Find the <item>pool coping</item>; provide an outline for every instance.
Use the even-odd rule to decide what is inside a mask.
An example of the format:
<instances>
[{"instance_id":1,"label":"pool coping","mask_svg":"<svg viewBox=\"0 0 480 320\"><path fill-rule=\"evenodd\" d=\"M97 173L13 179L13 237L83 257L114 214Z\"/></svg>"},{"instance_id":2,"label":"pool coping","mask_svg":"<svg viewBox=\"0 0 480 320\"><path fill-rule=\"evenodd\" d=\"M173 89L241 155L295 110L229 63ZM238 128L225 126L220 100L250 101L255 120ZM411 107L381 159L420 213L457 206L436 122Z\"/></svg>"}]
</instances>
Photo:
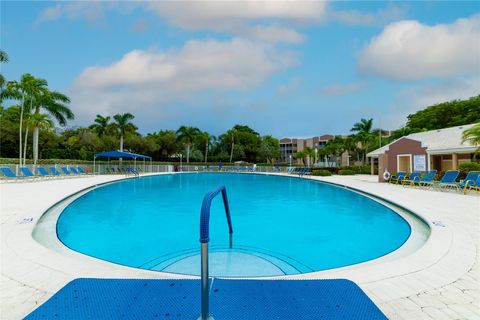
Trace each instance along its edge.
<instances>
[{"instance_id":1,"label":"pool coping","mask_svg":"<svg viewBox=\"0 0 480 320\"><path fill-rule=\"evenodd\" d=\"M344 278L356 282L375 302L380 304L447 286L469 272L477 261L475 241L459 222L450 219L449 214L460 214L451 202L467 199L464 205L468 209L476 208L479 200L459 195L443 195L448 201L441 203L424 204L428 199L401 204L408 210L414 212L431 226L431 234L424 246L408 256L391 261L373 265L360 264L341 268L297 275L274 277L267 277L267 279L323 279ZM32 232L38 220L52 203L39 200L42 205L33 208L27 203L20 205L28 214L32 221L23 223L21 219L27 213L7 208L2 211L2 277L42 293L29 298L18 306L17 314L25 315L34 308L33 302L42 302L71 280L81 277L116 278L191 278L198 279L198 277L144 270L117 265L77 253L75 257L59 253L44 247L32 238ZM304 177L300 178L332 183L342 186L359 189L364 193L366 188L373 195L395 203L401 202L418 193L427 198L436 199L434 192L421 190L411 190L398 186L383 184L369 184L350 177ZM82 186L69 186L69 190L62 190L67 196L98 183L116 181L124 177L96 176L82 179ZM444 228L431 223L440 217L444 224ZM292 176L287 174L267 173L274 175ZM62 183L50 181L50 184L62 185ZM25 184L39 184L43 182L26 183ZM64 196L58 195L56 202Z\"/></svg>"}]
</instances>

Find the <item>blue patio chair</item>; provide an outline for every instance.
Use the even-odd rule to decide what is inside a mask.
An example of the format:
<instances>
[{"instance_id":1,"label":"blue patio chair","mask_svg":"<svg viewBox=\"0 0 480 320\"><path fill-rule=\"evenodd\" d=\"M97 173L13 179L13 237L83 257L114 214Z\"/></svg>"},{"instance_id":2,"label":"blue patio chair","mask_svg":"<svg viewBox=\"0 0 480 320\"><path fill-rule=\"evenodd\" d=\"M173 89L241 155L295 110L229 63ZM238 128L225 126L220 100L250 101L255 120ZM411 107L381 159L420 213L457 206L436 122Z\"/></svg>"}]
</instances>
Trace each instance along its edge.
<instances>
[{"instance_id":1,"label":"blue patio chair","mask_svg":"<svg viewBox=\"0 0 480 320\"><path fill-rule=\"evenodd\" d=\"M480 172L478 171L470 171L464 179L457 183L457 189L463 189L464 194L466 194L467 189L468 185L476 184L475 183L480 174Z\"/></svg>"},{"instance_id":2,"label":"blue patio chair","mask_svg":"<svg viewBox=\"0 0 480 320\"><path fill-rule=\"evenodd\" d=\"M21 169L20 167L20 170L22 173L24 177L31 178L37 178L40 176L35 175L30 169L26 167L22 167Z\"/></svg>"},{"instance_id":3,"label":"blue patio chair","mask_svg":"<svg viewBox=\"0 0 480 320\"><path fill-rule=\"evenodd\" d=\"M431 171L426 171L422 176L417 179L415 179L409 183L411 184L409 185L416 186L429 186L433 184L434 182L434 180L435 176L436 178L437 172L436 170L429 170Z\"/></svg>"},{"instance_id":4,"label":"blue patio chair","mask_svg":"<svg viewBox=\"0 0 480 320\"><path fill-rule=\"evenodd\" d=\"M441 188L453 188L457 189L458 187L456 181L457 178L459 174L459 171L446 171L440 181L434 182L432 184L433 186Z\"/></svg>"},{"instance_id":5,"label":"blue patio chair","mask_svg":"<svg viewBox=\"0 0 480 320\"><path fill-rule=\"evenodd\" d=\"M480 193L480 175L478 175L476 180L474 181L470 180L466 182L464 189L464 194L467 194L468 191L473 190L479 193Z\"/></svg>"},{"instance_id":6,"label":"blue patio chair","mask_svg":"<svg viewBox=\"0 0 480 320\"><path fill-rule=\"evenodd\" d=\"M37 173L41 176L46 178L50 178L54 176L50 175L46 169L42 167L38 167L37 169Z\"/></svg>"},{"instance_id":7,"label":"blue patio chair","mask_svg":"<svg viewBox=\"0 0 480 320\"><path fill-rule=\"evenodd\" d=\"M410 184L415 181L416 181L420 178L421 174L420 172L413 172L407 177L409 178L404 178L401 183L403 185Z\"/></svg>"},{"instance_id":8,"label":"blue patio chair","mask_svg":"<svg viewBox=\"0 0 480 320\"><path fill-rule=\"evenodd\" d=\"M71 174L72 173L75 175L79 175L79 173L76 168L72 167L70 167Z\"/></svg>"},{"instance_id":9,"label":"blue patio chair","mask_svg":"<svg viewBox=\"0 0 480 320\"><path fill-rule=\"evenodd\" d=\"M10 168L6 167L2 168L0 168L0 173L8 180L18 180L26 177L21 176L17 176Z\"/></svg>"},{"instance_id":10,"label":"blue patio chair","mask_svg":"<svg viewBox=\"0 0 480 320\"><path fill-rule=\"evenodd\" d=\"M397 184L402 182L405 178L407 174L405 171L399 171L401 172L397 172L397 174L390 177L389 182L390 183L392 183Z\"/></svg>"},{"instance_id":11,"label":"blue patio chair","mask_svg":"<svg viewBox=\"0 0 480 320\"><path fill-rule=\"evenodd\" d=\"M62 167L60 168L65 175L70 175L71 173L66 167Z\"/></svg>"},{"instance_id":12,"label":"blue patio chair","mask_svg":"<svg viewBox=\"0 0 480 320\"><path fill-rule=\"evenodd\" d=\"M54 176L61 176L61 173L54 167L49 167L50 170Z\"/></svg>"},{"instance_id":13,"label":"blue patio chair","mask_svg":"<svg viewBox=\"0 0 480 320\"><path fill-rule=\"evenodd\" d=\"M80 174L86 174L86 172L82 167L78 167L77 169Z\"/></svg>"}]
</instances>

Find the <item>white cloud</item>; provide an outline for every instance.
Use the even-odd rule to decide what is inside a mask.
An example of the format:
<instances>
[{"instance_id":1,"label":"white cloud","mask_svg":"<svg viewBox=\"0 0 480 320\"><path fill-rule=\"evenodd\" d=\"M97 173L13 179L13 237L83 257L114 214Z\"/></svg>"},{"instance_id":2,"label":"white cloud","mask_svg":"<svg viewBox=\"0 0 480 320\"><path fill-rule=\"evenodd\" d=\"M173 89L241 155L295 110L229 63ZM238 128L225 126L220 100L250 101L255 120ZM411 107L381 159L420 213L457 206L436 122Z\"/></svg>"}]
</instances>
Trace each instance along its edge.
<instances>
[{"instance_id":1,"label":"white cloud","mask_svg":"<svg viewBox=\"0 0 480 320\"><path fill-rule=\"evenodd\" d=\"M58 3L54 6L47 8L40 12L36 22L37 24L48 21L52 21L60 19L61 17L65 17L71 20L82 19L86 20L90 22L94 22L104 17L105 11L107 9L115 7L115 3L111 3L94 1L75 1L77 2Z\"/></svg>"},{"instance_id":2,"label":"white cloud","mask_svg":"<svg viewBox=\"0 0 480 320\"><path fill-rule=\"evenodd\" d=\"M416 21L400 21L386 26L382 33L373 39L364 49L359 58L359 72L395 80L406 80L457 75L476 74L480 73L480 15L476 15L469 18L460 19L450 24L440 24L433 26L424 25Z\"/></svg>"},{"instance_id":3,"label":"white cloud","mask_svg":"<svg viewBox=\"0 0 480 320\"><path fill-rule=\"evenodd\" d=\"M326 1L304 1L300 2L292 0L282 1L266 1L250 0L248 1L201 1L179 2L168 1L162 2L152 2L148 3L148 8L165 18L172 24L178 27L189 30L207 29L221 31L231 31L236 29L244 23L250 21L257 22L266 19L272 19L301 22L318 21L323 19L326 7Z\"/></svg>"},{"instance_id":4,"label":"white cloud","mask_svg":"<svg viewBox=\"0 0 480 320\"><path fill-rule=\"evenodd\" d=\"M158 110L170 102L190 99L197 93L237 90L248 90L260 84L274 74L297 64L296 58L290 51L282 51L272 46L253 41L238 38L228 41L189 41L180 49L173 48L163 51L153 49L148 51L134 50L126 54L118 61L106 66L94 66L87 68L77 77L71 90L72 104L79 116L91 118L92 115L101 111L106 114L122 111L134 111L141 107L144 114L155 116Z\"/></svg>"},{"instance_id":5,"label":"white cloud","mask_svg":"<svg viewBox=\"0 0 480 320\"><path fill-rule=\"evenodd\" d=\"M326 5L326 1L306 1L300 3L292 0L276 1L269 0L259 1L247 0L249 1L188 1L114 2L77 2L59 3L42 11L37 19L37 24L47 21L51 21L66 17L71 20L84 19L90 22L98 22L105 14L106 10L113 10L129 12L138 7L153 12L158 16L165 19L172 25L182 29L191 31L202 30L210 30L242 37L247 37L272 43L300 43L304 41L304 37L293 29L288 24L300 24L323 21ZM133 26L134 30L145 27L137 23Z\"/></svg>"},{"instance_id":6,"label":"white cloud","mask_svg":"<svg viewBox=\"0 0 480 320\"><path fill-rule=\"evenodd\" d=\"M354 82L356 83L342 84L333 85L326 87L322 88L320 91L321 94L327 96L343 96L355 91L362 89L366 87L366 83L360 82Z\"/></svg>"},{"instance_id":7,"label":"white cloud","mask_svg":"<svg viewBox=\"0 0 480 320\"><path fill-rule=\"evenodd\" d=\"M294 44L297 43L301 43L305 41L305 37L294 30L288 28L277 26L257 26L252 28L248 28L244 34L246 36L254 38L262 41L274 43L290 43Z\"/></svg>"},{"instance_id":8,"label":"white cloud","mask_svg":"<svg viewBox=\"0 0 480 320\"><path fill-rule=\"evenodd\" d=\"M384 9L379 10L373 13L367 13L357 10L341 10L337 11L333 10L327 13L329 19L351 25L367 26L382 25L394 21L398 20L405 16L407 9L405 6L391 6Z\"/></svg>"},{"instance_id":9,"label":"white cloud","mask_svg":"<svg viewBox=\"0 0 480 320\"><path fill-rule=\"evenodd\" d=\"M480 94L480 76L475 76L473 77L468 77L445 80L438 83L421 86L404 90L399 94L398 99L408 106L409 105L413 108L418 110L436 104L448 101L460 99L466 99Z\"/></svg>"}]
</instances>

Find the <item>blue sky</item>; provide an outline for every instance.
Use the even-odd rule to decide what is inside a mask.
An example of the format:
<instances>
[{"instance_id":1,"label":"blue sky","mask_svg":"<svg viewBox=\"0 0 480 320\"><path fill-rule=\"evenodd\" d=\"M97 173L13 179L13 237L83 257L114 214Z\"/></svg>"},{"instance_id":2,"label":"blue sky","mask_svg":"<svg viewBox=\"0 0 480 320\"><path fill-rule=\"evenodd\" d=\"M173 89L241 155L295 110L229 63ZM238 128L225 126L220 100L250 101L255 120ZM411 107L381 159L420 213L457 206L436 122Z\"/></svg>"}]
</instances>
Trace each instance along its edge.
<instances>
[{"instance_id":1,"label":"blue sky","mask_svg":"<svg viewBox=\"0 0 480 320\"><path fill-rule=\"evenodd\" d=\"M69 94L76 119L71 125L89 125L98 113L103 115L130 112L136 116L135 121L142 133L177 128L181 125L195 126L218 135L235 124L247 124L262 134L302 137L327 133L347 134L353 123L362 118L374 118L375 126L393 130L404 124L407 115L428 105L448 100L466 98L480 93L480 8L479 2L359 2L281 1L251 2L35 2L1 1L1 48L9 54L10 62L2 66L2 73L9 79L18 79L25 72L47 79L51 88Z\"/></svg>"}]
</instances>

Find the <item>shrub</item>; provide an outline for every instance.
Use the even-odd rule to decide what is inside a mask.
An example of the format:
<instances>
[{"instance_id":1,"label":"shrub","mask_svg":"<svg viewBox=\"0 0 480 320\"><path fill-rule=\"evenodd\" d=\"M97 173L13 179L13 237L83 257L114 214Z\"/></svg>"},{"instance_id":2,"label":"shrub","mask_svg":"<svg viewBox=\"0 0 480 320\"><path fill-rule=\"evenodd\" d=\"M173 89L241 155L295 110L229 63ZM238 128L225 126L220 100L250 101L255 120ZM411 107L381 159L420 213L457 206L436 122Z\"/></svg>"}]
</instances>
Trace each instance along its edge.
<instances>
[{"instance_id":1,"label":"shrub","mask_svg":"<svg viewBox=\"0 0 480 320\"><path fill-rule=\"evenodd\" d=\"M338 173L340 175L355 175L355 172L353 170L345 169L341 169L343 170L339 170Z\"/></svg>"},{"instance_id":2,"label":"shrub","mask_svg":"<svg viewBox=\"0 0 480 320\"><path fill-rule=\"evenodd\" d=\"M362 165L358 166L343 166L339 168L342 170L350 170L356 173L357 174L371 174L371 166L369 165ZM375 165L374 172L376 174L378 174L378 169Z\"/></svg>"},{"instance_id":3,"label":"shrub","mask_svg":"<svg viewBox=\"0 0 480 320\"><path fill-rule=\"evenodd\" d=\"M312 173L313 176L330 176L333 174L330 171L326 170L314 170Z\"/></svg>"},{"instance_id":4,"label":"shrub","mask_svg":"<svg viewBox=\"0 0 480 320\"><path fill-rule=\"evenodd\" d=\"M480 171L480 163L476 162L463 162L465 163L461 163L459 166L460 171L464 172L475 171Z\"/></svg>"},{"instance_id":5,"label":"shrub","mask_svg":"<svg viewBox=\"0 0 480 320\"><path fill-rule=\"evenodd\" d=\"M329 171L329 172L333 174L337 174L339 170L339 168L337 167L320 167L318 168L312 168L313 172L319 170Z\"/></svg>"}]
</instances>

